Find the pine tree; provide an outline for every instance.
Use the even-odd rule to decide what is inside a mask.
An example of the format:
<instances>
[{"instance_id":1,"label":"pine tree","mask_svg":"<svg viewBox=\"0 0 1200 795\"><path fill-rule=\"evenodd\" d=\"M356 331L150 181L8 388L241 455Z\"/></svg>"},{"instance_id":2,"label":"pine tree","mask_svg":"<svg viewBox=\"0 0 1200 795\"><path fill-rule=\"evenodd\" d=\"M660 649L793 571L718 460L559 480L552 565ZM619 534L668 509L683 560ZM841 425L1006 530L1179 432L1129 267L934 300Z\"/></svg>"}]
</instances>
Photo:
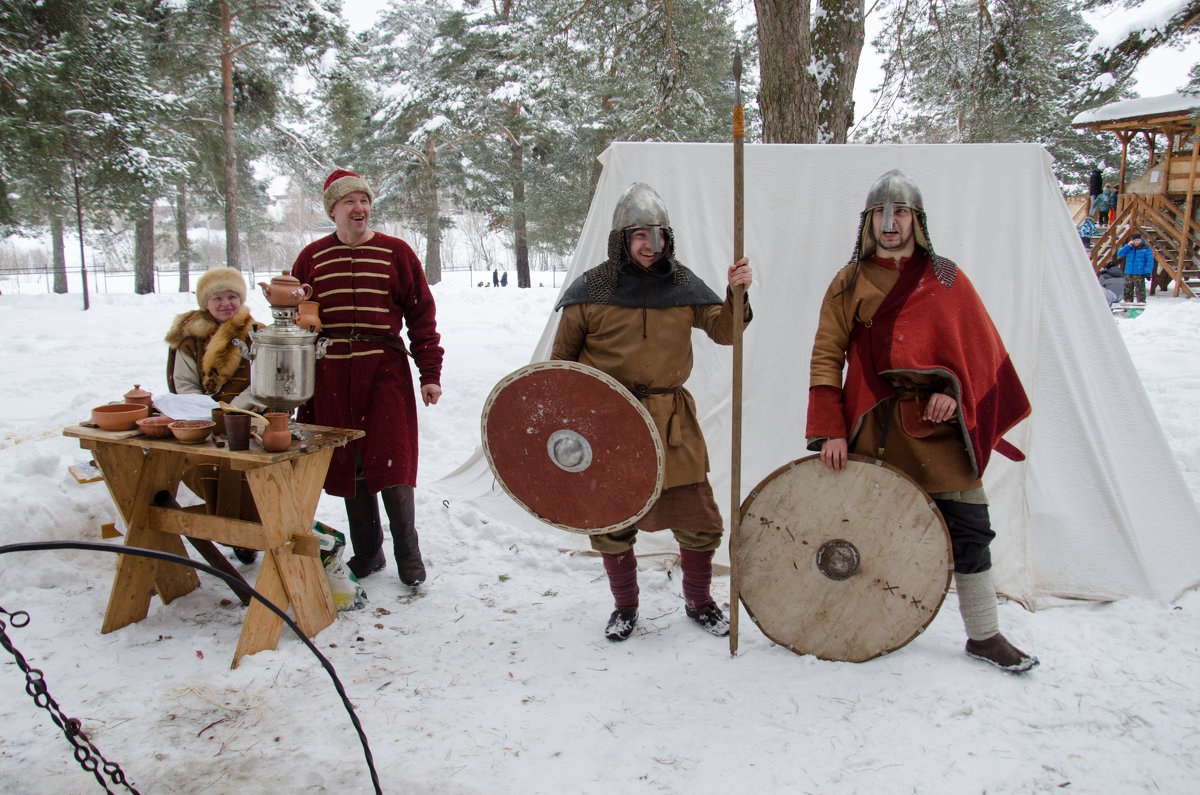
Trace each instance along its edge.
<instances>
[{"instance_id":1,"label":"pine tree","mask_svg":"<svg viewBox=\"0 0 1200 795\"><path fill-rule=\"evenodd\" d=\"M1122 97L1128 85L1111 81L1086 56L1086 48L1094 32L1083 20L1078 2L1055 0L932 0L913 13L913 5L896 1L890 9L890 19L875 44L889 54L881 94L883 111L866 136L867 141L893 140L928 143L1034 142L1043 144L1055 158L1054 169L1062 184L1082 185L1093 164L1113 155L1111 143L1070 128L1071 120L1082 110Z\"/></svg>"},{"instance_id":2,"label":"pine tree","mask_svg":"<svg viewBox=\"0 0 1200 795\"><path fill-rule=\"evenodd\" d=\"M1115 82L1123 83L1129 79L1143 58L1156 49L1162 47L1177 47L1188 41L1194 42L1200 34L1200 0L1188 0L1176 6L1164 17L1142 25L1132 25L1127 35L1119 41L1103 43L1090 49L1091 59L1100 71L1110 74ZM1142 0L1083 0L1084 9L1106 9L1112 11L1121 8L1133 11L1142 6ZM1192 93L1200 93L1200 63L1191 68L1188 82L1180 87Z\"/></svg>"},{"instance_id":3,"label":"pine tree","mask_svg":"<svg viewBox=\"0 0 1200 795\"><path fill-rule=\"evenodd\" d=\"M243 194L238 186L249 185L251 199L265 202L265 196L254 182L250 165L255 158L295 148L299 138L280 123L300 115L300 105L295 96L294 81L300 68L318 71L320 58L345 35L339 16L341 0L180 0L163 6L165 41L176 53L171 77L193 88L187 95L191 112L180 117L180 127L190 130L197 163L207 170L218 164L220 169L209 177L220 191L226 226L226 265L240 268L239 235L245 221L262 223L261 213L238 213Z\"/></svg>"},{"instance_id":4,"label":"pine tree","mask_svg":"<svg viewBox=\"0 0 1200 795\"><path fill-rule=\"evenodd\" d=\"M761 80L758 101L763 121L763 141L773 143L844 143L854 117L852 94L864 37L864 0L824 0L814 5L808 0L754 0L757 14Z\"/></svg>"},{"instance_id":5,"label":"pine tree","mask_svg":"<svg viewBox=\"0 0 1200 795\"><path fill-rule=\"evenodd\" d=\"M88 219L102 225L147 205L183 167L171 154L173 133L159 124L175 100L148 85L145 45L147 33L142 4L117 0L62 0L33 4L16 0L0 0L0 177L7 190L23 197L11 208L9 222L29 225L50 222L56 292L67 291L63 219L75 218L74 174L78 177Z\"/></svg>"},{"instance_id":6,"label":"pine tree","mask_svg":"<svg viewBox=\"0 0 1200 795\"><path fill-rule=\"evenodd\" d=\"M347 60L328 88L332 107L338 109L335 128L341 131L340 139L347 144L360 134L361 144L340 149L340 157L354 155L373 172L377 189L383 196L379 203L380 212L393 212L424 231L426 246L423 262L428 283L435 284L441 280L441 231L447 222L441 211L444 184L452 161L460 152L463 144L477 134L460 87L444 80L435 60L443 37L453 37L462 21L444 0L423 0L393 6L366 35ZM380 97L376 109L368 106L364 92ZM373 85L371 93L356 88L364 84Z\"/></svg>"}]
</instances>

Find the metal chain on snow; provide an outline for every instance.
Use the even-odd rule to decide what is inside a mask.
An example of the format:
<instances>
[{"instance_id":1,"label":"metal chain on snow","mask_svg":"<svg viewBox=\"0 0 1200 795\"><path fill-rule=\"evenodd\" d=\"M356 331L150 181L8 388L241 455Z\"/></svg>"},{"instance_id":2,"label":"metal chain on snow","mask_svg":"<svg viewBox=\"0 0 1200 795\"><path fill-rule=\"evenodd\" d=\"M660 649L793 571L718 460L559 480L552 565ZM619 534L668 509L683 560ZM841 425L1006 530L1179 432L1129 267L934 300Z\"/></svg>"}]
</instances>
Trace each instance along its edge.
<instances>
[{"instance_id":1,"label":"metal chain on snow","mask_svg":"<svg viewBox=\"0 0 1200 795\"><path fill-rule=\"evenodd\" d=\"M112 793L104 778L106 774L115 786L122 787L136 795L141 795L127 781L124 773L118 764L107 761L82 730L81 722L64 714L57 703L50 695L41 670L30 667L24 657L12 644L6 632L5 617L13 627L22 628L29 624L29 615L26 611L9 612L0 605L0 645L11 654L26 677L26 691L38 706L49 712L53 721L62 731L74 749L74 757L83 770L92 773L107 793Z\"/></svg>"}]
</instances>

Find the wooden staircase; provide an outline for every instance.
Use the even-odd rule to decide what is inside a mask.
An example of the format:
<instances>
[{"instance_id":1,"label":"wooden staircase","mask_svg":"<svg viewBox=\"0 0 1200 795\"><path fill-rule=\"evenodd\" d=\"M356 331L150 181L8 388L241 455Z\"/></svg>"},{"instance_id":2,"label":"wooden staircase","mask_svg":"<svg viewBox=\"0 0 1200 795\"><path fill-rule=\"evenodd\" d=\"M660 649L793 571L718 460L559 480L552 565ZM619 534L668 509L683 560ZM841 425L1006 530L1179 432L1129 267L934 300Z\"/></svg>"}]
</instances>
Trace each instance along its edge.
<instances>
[{"instance_id":1,"label":"wooden staircase","mask_svg":"<svg viewBox=\"0 0 1200 795\"><path fill-rule=\"evenodd\" d=\"M1097 272L1115 259L1118 250L1130 240L1133 231L1141 231L1146 241L1153 249L1156 265L1151 287L1152 294L1158 289L1167 289L1171 282L1175 283L1174 296L1182 293L1193 299L1200 290L1200 231L1192 224L1184 224L1184 210L1163 195L1124 194L1120 198L1118 211L1115 218L1101 235L1093 239L1090 255L1093 270Z\"/></svg>"}]
</instances>

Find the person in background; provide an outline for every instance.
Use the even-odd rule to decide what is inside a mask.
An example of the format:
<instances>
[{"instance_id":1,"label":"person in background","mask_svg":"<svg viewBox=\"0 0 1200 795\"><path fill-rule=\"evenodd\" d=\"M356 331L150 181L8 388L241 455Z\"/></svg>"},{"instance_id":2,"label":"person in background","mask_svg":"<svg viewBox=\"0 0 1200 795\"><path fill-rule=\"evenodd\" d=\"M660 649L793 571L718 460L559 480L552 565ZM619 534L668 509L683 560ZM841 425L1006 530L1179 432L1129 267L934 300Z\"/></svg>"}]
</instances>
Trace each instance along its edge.
<instances>
[{"instance_id":1,"label":"person in background","mask_svg":"<svg viewBox=\"0 0 1200 795\"><path fill-rule=\"evenodd\" d=\"M1098 279L1110 308L1115 302L1119 301L1124 290L1125 278L1124 271L1119 261L1115 259L1098 273Z\"/></svg>"},{"instance_id":2,"label":"person in background","mask_svg":"<svg viewBox=\"0 0 1200 795\"><path fill-rule=\"evenodd\" d=\"M167 364L167 382L169 392L183 394L204 394L237 407L257 411L267 408L253 398L250 391L250 364L232 344L236 338L248 344L254 321L244 303L247 289L245 281L240 272L231 268L221 267L208 270L196 282L196 297L199 308L177 315L165 338L169 348ZM259 519L245 476L234 478L228 465L197 464L186 468L183 480L190 490L204 499L209 513L231 513L236 518L252 521ZM234 547L235 556L244 563L254 562L256 551ZM240 480L240 490L229 484ZM221 482L226 482L225 489L231 493L222 493Z\"/></svg>"},{"instance_id":3,"label":"person in background","mask_svg":"<svg viewBox=\"0 0 1200 795\"><path fill-rule=\"evenodd\" d=\"M292 267L293 276L313 287L312 299L318 302L323 323L322 335L332 340L324 357L317 362L314 396L297 412L302 421L366 431L365 437L335 449L324 487L326 492L345 499L353 554L347 566L361 580L387 565L382 546L384 537L376 494L380 494L390 523L394 556L401 581L408 586L419 586L427 578L416 529L414 492L418 459L416 403L409 356L419 371L421 400L427 406L436 404L442 394L440 379L444 351L436 328L436 307L419 259L404 241L373 230L369 224L374 193L363 177L341 168L331 173L324 184L323 205L336 230L303 248ZM406 328L410 347L406 350L401 334Z\"/></svg>"},{"instance_id":4,"label":"person in background","mask_svg":"<svg viewBox=\"0 0 1200 795\"><path fill-rule=\"evenodd\" d=\"M1091 170L1089 177L1089 196L1093 200L1103 192L1103 178L1101 169L1096 167Z\"/></svg>"},{"instance_id":5,"label":"person in background","mask_svg":"<svg viewBox=\"0 0 1200 795\"><path fill-rule=\"evenodd\" d=\"M1118 250L1117 257L1125 261L1124 272L1125 276L1123 296L1125 302L1135 302L1142 305L1146 302L1146 283L1154 269L1154 256L1151 246L1145 242L1141 233L1136 230L1131 236L1131 241Z\"/></svg>"},{"instance_id":6,"label":"person in background","mask_svg":"<svg viewBox=\"0 0 1200 795\"><path fill-rule=\"evenodd\" d=\"M1102 197L1104 212L1100 224L1106 226L1111 224L1115 218L1117 207L1117 195L1115 186L1108 184Z\"/></svg>"},{"instance_id":7,"label":"person in background","mask_svg":"<svg viewBox=\"0 0 1200 795\"><path fill-rule=\"evenodd\" d=\"M732 345L734 328L731 287L752 285L752 272L745 257L728 269L729 288L723 301L701 279L675 259L675 240L664 202L652 187L640 182L630 186L617 201L605 261L581 275L567 289L555 308L563 311L552 347L551 360L576 361L607 373L632 392L649 412L661 437L665 453L664 489L647 514L629 527L609 533L588 536L594 550L600 552L615 604L604 631L608 640L623 641L632 633L638 619L639 594L636 557L633 549L638 531L671 529L680 546L680 563L686 615L710 634L728 636L729 623L711 595L712 558L721 541L724 525L707 476L709 458L693 399L684 386L693 368L692 329L701 329L717 344ZM751 309L746 301L742 323L749 323Z\"/></svg>"},{"instance_id":8,"label":"person in background","mask_svg":"<svg viewBox=\"0 0 1200 795\"><path fill-rule=\"evenodd\" d=\"M1086 250L1090 250L1093 238L1097 232L1096 224L1092 221L1090 217L1085 217L1084 221L1079 226L1078 231L1083 245Z\"/></svg>"},{"instance_id":9,"label":"person in background","mask_svg":"<svg viewBox=\"0 0 1200 795\"><path fill-rule=\"evenodd\" d=\"M1015 647L999 632L997 598L991 575L990 542L994 537L981 478L993 449L1015 458L1024 457L1001 437L1030 413L1029 402L1004 345L975 289L954 262L934 254L921 194L913 180L895 169L882 175L869 190L851 261L834 276L822 302L811 357L807 428L808 446L833 473L844 471L850 453L870 456L898 468L916 482L938 506L949 530L960 611L968 638L964 651L969 655L1013 673L1031 670L1039 660Z\"/></svg>"},{"instance_id":10,"label":"person in background","mask_svg":"<svg viewBox=\"0 0 1200 795\"><path fill-rule=\"evenodd\" d=\"M1096 217L1096 224L1099 226L1107 226L1108 199L1102 191L1101 193L1092 197L1091 202L1091 214Z\"/></svg>"}]
</instances>

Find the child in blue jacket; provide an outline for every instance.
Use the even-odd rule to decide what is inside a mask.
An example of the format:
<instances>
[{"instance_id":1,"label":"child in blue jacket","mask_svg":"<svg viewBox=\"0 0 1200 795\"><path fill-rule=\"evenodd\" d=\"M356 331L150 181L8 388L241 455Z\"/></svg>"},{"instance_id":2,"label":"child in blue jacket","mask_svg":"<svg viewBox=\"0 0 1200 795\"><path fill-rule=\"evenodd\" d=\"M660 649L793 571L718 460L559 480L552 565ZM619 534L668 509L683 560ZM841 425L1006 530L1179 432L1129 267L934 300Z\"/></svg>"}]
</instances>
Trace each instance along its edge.
<instances>
[{"instance_id":1,"label":"child in blue jacket","mask_svg":"<svg viewBox=\"0 0 1200 795\"><path fill-rule=\"evenodd\" d=\"M1132 235L1129 243L1119 249L1116 257L1125 259L1124 301L1131 302L1136 298L1136 303L1144 304L1146 300L1146 279L1153 272L1154 256L1151 246L1145 242L1141 233L1136 231Z\"/></svg>"}]
</instances>

